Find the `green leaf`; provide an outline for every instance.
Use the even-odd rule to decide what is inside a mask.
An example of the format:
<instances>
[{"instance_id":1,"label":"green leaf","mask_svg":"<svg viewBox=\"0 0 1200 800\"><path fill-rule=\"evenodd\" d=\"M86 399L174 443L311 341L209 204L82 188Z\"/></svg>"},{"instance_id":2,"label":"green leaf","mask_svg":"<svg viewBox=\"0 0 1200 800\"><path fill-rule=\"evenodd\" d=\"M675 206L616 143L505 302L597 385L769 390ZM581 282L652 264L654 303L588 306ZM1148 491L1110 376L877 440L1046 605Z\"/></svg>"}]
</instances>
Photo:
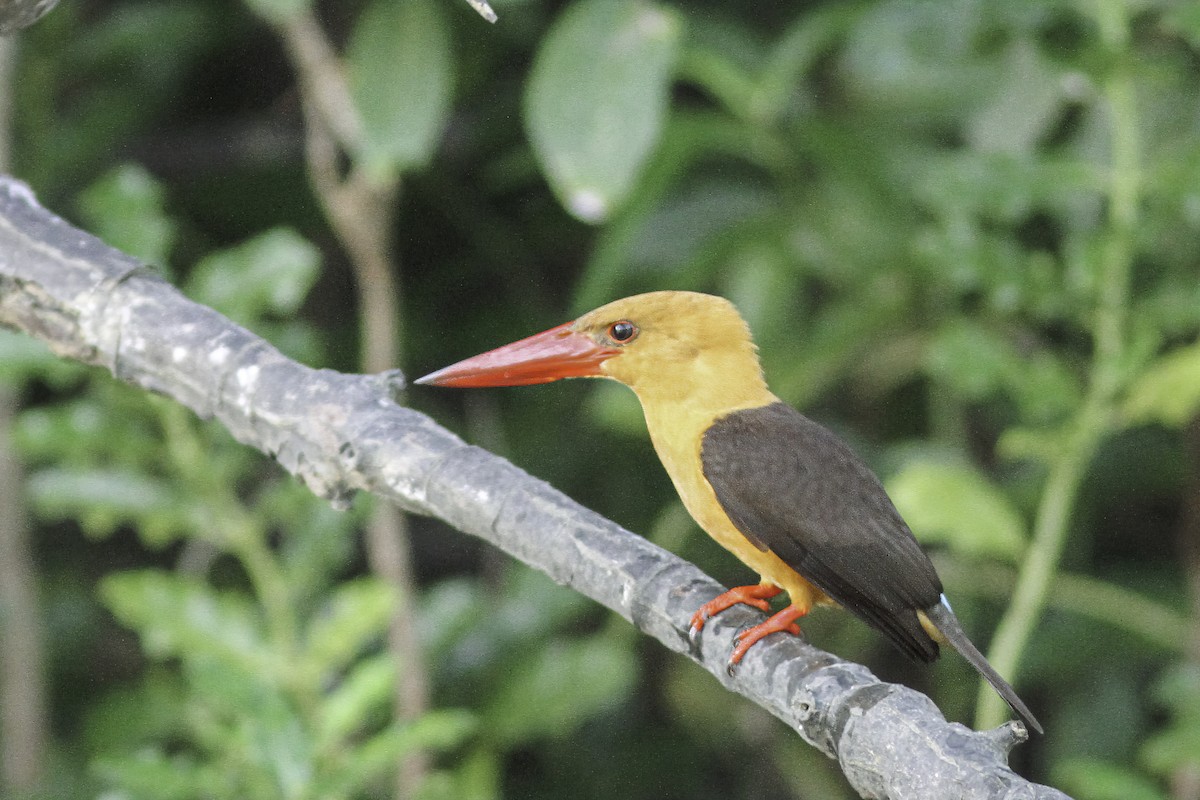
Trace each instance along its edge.
<instances>
[{"instance_id":1,"label":"green leaf","mask_svg":"<svg viewBox=\"0 0 1200 800\"><path fill-rule=\"evenodd\" d=\"M88 535L100 538L111 535L117 526L128 523L136 524L147 543L158 547L172 541L184 529L183 502L169 483L131 469L50 468L33 473L28 482L30 498L39 514L50 519L77 518Z\"/></svg>"},{"instance_id":2,"label":"green leaf","mask_svg":"<svg viewBox=\"0 0 1200 800\"><path fill-rule=\"evenodd\" d=\"M215 766L197 763L194 758L186 754L168 756L156 748L125 756L104 756L92 762L91 769L103 782L120 788L121 792L102 796L129 797L150 800L190 800L194 798L224 796L223 788L224 780Z\"/></svg>"},{"instance_id":3,"label":"green leaf","mask_svg":"<svg viewBox=\"0 0 1200 800\"><path fill-rule=\"evenodd\" d=\"M925 352L925 368L929 375L967 400L982 401L1002 392L1016 401L1028 421L1055 421L1078 406L1082 393L1077 378L1051 350L1019 351L1005 334L978 323L965 320L955 320L941 326L931 338Z\"/></svg>"},{"instance_id":4,"label":"green leaf","mask_svg":"<svg viewBox=\"0 0 1200 800\"><path fill-rule=\"evenodd\" d=\"M555 642L531 654L529 660L514 666L506 681L496 692L485 712L485 727L489 735L502 745L509 745L536 737L560 735L569 731L597 712L618 702L631 688L636 670L633 654L624 643L613 637L601 637L581 641Z\"/></svg>"},{"instance_id":5,"label":"green leaf","mask_svg":"<svg viewBox=\"0 0 1200 800\"><path fill-rule=\"evenodd\" d=\"M1164 10L1160 23L1165 30L1172 31L1186 39L1193 48L1200 48L1200 5L1193 3L1180 3Z\"/></svg>"},{"instance_id":6,"label":"green leaf","mask_svg":"<svg viewBox=\"0 0 1200 800\"><path fill-rule=\"evenodd\" d=\"M1047 350L1033 353L1027 356L1022 365L1015 364L1007 376L1008 390L1018 404L1026 419L1032 422L1046 422L1060 420L1082 403L1082 390L1077 375L1069 369L1058 354Z\"/></svg>"},{"instance_id":7,"label":"green leaf","mask_svg":"<svg viewBox=\"0 0 1200 800\"><path fill-rule=\"evenodd\" d=\"M347 53L350 90L363 125L362 157L368 168L382 174L424 165L433 154L448 115L452 85L451 49L440 5L436 0L375 0L357 21Z\"/></svg>"},{"instance_id":8,"label":"green leaf","mask_svg":"<svg viewBox=\"0 0 1200 800\"><path fill-rule=\"evenodd\" d=\"M120 442L125 459L137 461L148 453L136 438L129 436L122 423L132 423L136 418L131 414L112 414L112 407L106 404L99 392L55 405L34 407L21 411L14 429L14 438L24 456L32 460L99 466L104 456L110 453L114 443ZM147 434L146 439L154 439L154 450L162 451L161 441ZM80 448L80 442L86 442L87 448Z\"/></svg>"},{"instance_id":9,"label":"green leaf","mask_svg":"<svg viewBox=\"0 0 1200 800\"><path fill-rule=\"evenodd\" d=\"M185 658L183 665L198 710L202 712L209 727L196 737L201 748L214 751L214 761L228 763L234 760L243 767L239 779L247 786L271 784L276 788L267 797L300 797L313 779L315 757L312 738L291 691L272 680L269 670L233 668L200 652ZM193 716L193 731L199 729L200 712Z\"/></svg>"},{"instance_id":10,"label":"green leaf","mask_svg":"<svg viewBox=\"0 0 1200 800\"><path fill-rule=\"evenodd\" d=\"M666 196L643 219L629 248L625 269L630 272L674 270L694 259L712 258L714 253L729 250L728 245L722 247L722 239L736 238L738 228L768 212L778 200L773 194L754 184L741 184L724 179L690 184ZM763 237L761 229L755 228L745 244L763 246Z\"/></svg>"},{"instance_id":11,"label":"green leaf","mask_svg":"<svg viewBox=\"0 0 1200 800\"><path fill-rule=\"evenodd\" d=\"M181 668L189 691L189 703L203 706L210 719L228 721L247 735L258 733L258 728L265 727L281 730L291 723L293 715L289 711L287 701L280 687L271 685L268 673L230 667L222 660L211 657L211 653L205 650L184 650Z\"/></svg>"},{"instance_id":12,"label":"green leaf","mask_svg":"<svg viewBox=\"0 0 1200 800\"><path fill-rule=\"evenodd\" d=\"M1145 743L1140 754L1149 769L1161 776L1166 777L1176 773L1181 767L1200 768L1200 718L1183 718L1176 721L1165 730L1156 734Z\"/></svg>"},{"instance_id":13,"label":"green leaf","mask_svg":"<svg viewBox=\"0 0 1200 800\"><path fill-rule=\"evenodd\" d=\"M417 749L446 750L458 746L478 729L477 718L468 711L457 709L440 709L427 712L413 722L394 726L379 737L377 741L390 740L385 748L396 757ZM374 745L369 741L363 752L369 752Z\"/></svg>"},{"instance_id":14,"label":"green leaf","mask_svg":"<svg viewBox=\"0 0 1200 800\"><path fill-rule=\"evenodd\" d=\"M460 647L469 636L483 634L492 630L491 626L480 626L480 620L490 619L492 610L483 588L477 581L462 579L450 579L436 584L423 591L418 598L417 619L419 639L423 642L428 658L442 662L448 660L447 652Z\"/></svg>"},{"instance_id":15,"label":"green leaf","mask_svg":"<svg viewBox=\"0 0 1200 800\"><path fill-rule=\"evenodd\" d=\"M231 668L254 674L270 674L268 650L256 609L246 598L232 592L219 592L199 581L157 570L140 570L109 575L100 582L100 595L104 603L121 623L137 631L148 654L157 658L177 657L214 659Z\"/></svg>"},{"instance_id":16,"label":"green leaf","mask_svg":"<svg viewBox=\"0 0 1200 800\"><path fill-rule=\"evenodd\" d=\"M639 440L646 435L646 425L641 408L625 386L618 385L614 382L604 381L589 393L585 401L586 417L609 430Z\"/></svg>"},{"instance_id":17,"label":"green leaf","mask_svg":"<svg viewBox=\"0 0 1200 800\"><path fill-rule=\"evenodd\" d=\"M809 8L796 18L772 45L753 96L751 107L753 118L763 120L773 120L792 109L792 99L797 87L801 85L805 74L825 56L864 10L865 5L857 3L844 3Z\"/></svg>"},{"instance_id":18,"label":"green leaf","mask_svg":"<svg viewBox=\"0 0 1200 800\"><path fill-rule=\"evenodd\" d=\"M1145 423L1156 422L1172 427L1181 427L1190 421L1200 410L1200 342L1178 349L1159 358L1146 369L1132 389L1124 405L1125 416L1133 423Z\"/></svg>"},{"instance_id":19,"label":"green leaf","mask_svg":"<svg viewBox=\"0 0 1200 800\"><path fill-rule=\"evenodd\" d=\"M1180 663L1167 670L1154 687L1153 692L1156 702L1168 711L1169 721L1163 730L1156 733L1146 741L1140 753L1141 759L1152 771L1162 776L1170 776L1185 767L1200 768L1200 666L1188 663Z\"/></svg>"},{"instance_id":20,"label":"green leaf","mask_svg":"<svg viewBox=\"0 0 1200 800\"><path fill-rule=\"evenodd\" d=\"M921 200L929 203L947 218L957 220L968 214L979 214L1017 223L1035 209L1048 207L1068 216L1081 197L1095 191L1102 183L1102 174L1092 165L1081 160L1044 155L1037 157L1020 157L1005 153L981 153L973 151L954 151L949 155L925 162L925 168L914 184L914 190Z\"/></svg>"},{"instance_id":21,"label":"green leaf","mask_svg":"<svg viewBox=\"0 0 1200 800\"><path fill-rule=\"evenodd\" d=\"M341 683L323 700L318 712L316 737L319 749L326 750L338 747L343 739L354 733L365 724L370 713L384 705L392 698L396 679L396 664L390 653L385 652L356 664Z\"/></svg>"},{"instance_id":22,"label":"green leaf","mask_svg":"<svg viewBox=\"0 0 1200 800\"><path fill-rule=\"evenodd\" d=\"M970 555L993 556L1016 562L1025 548L1025 524L1005 495L984 476L968 465L941 463L928 458L910 462L888 482L888 491L898 509L920 539L926 542L943 541L955 551Z\"/></svg>"},{"instance_id":23,"label":"green leaf","mask_svg":"<svg viewBox=\"0 0 1200 800\"><path fill-rule=\"evenodd\" d=\"M93 232L111 246L123 251L142 261L165 269L168 265L168 257L176 235L176 225L165 213L165 193L161 185L147 170L137 165L122 165L111 170L88 187L80 196L81 213Z\"/></svg>"},{"instance_id":24,"label":"green leaf","mask_svg":"<svg viewBox=\"0 0 1200 800\"><path fill-rule=\"evenodd\" d=\"M669 101L668 89L683 25L675 12L642 0L578 0L564 10L539 48L525 96L524 120L535 153L551 185L568 211L584 222L597 223L606 219L627 197L660 136Z\"/></svg>"},{"instance_id":25,"label":"green leaf","mask_svg":"<svg viewBox=\"0 0 1200 800\"><path fill-rule=\"evenodd\" d=\"M1200 665L1186 662L1181 662L1166 670L1154 686L1153 693L1155 699L1163 708L1170 709L1174 714L1191 716L1200 721Z\"/></svg>"},{"instance_id":26,"label":"green leaf","mask_svg":"<svg viewBox=\"0 0 1200 800\"><path fill-rule=\"evenodd\" d=\"M212 307L238 322L251 325L264 315L289 316L296 312L308 294L319 273L321 257L315 246L291 229L276 227L239 245L210 254L196 265L186 286L186 292L196 301Z\"/></svg>"},{"instance_id":27,"label":"green leaf","mask_svg":"<svg viewBox=\"0 0 1200 800\"><path fill-rule=\"evenodd\" d=\"M8 330L0 330L0 379L7 383L12 383L32 377L53 373L60 378L74 370L70 367L64 367L62 359L56 358L45 343L26 334Z\"/></svg>"},{"instance_id":28,"label":"green leaf","mask_svg":"<svg viewBox=\"0 0 1200 800\"><path fill-rule=\"evenodd\" d=\"M571 623L594 607L580 594L560 586L541 573L520 564L512 564L498 593L474 581L450 580L438 583L422 594L418 611L418 625L421 639L431 654L438 654L439 662L473 670L485 668L511 651L526 652L533 643L539 643L553 636L555 631Z\"/></svg>"},{"instance_id":29,"label":"green leaf","mask_svg":"<svg viewBox=\"0 0 1200 800\"><path fill-rule=\"evenodd\" d=\"M159 742L185 735L188 698L183 681L174 668L153 666L142 673L141 679L108 690L83 712L83 740L84 752L95 753L110 752L128 752Z\"/></svg>"},{"instance_id":30,"label":"green leaf","mask_svg":"<svg viewBox=\"0 0 1200 800\"><path fill-rule=\"evenodd\" d=\"M356 555L357 545L353 532L362 524L371 505L366 495L359 495L350 512L334 509L328 501L315 497L299 480L280 480L265 487L258 496L255 504L262 518L272 520L274 526L289 533L279 542L279 556L288 581L298 602L303 602L327 590L331 576L342 574Z\"/></svg>"},{"instance_id":31,"label":"green leaf","mask_svg":"<svg viewBox=\"0 0 1200 800\"><path fill-rule=\"evenodd\" d=\"M1038 461L1049 464L1054 463L1065 448L1073 446L1075 430L1067 425L1045 426L1012 426L1002 433L997 443L996 452L1005 459L1017 461L1022 460Z\"/></svg>"},{"instance_id":32,"label":"green leaf","mask_svg":"<svg viewBox=\"0 0 1200 800\"><path fill-rule=\"evenodd\" d=\"M1007 48L1004 55L1005 63L997 72L999 78L992 87L990 103L972 114L965 135L976 149L984 152L1025 153L1033 151L1047 130L1057 119L1065 100L1059 70L1054 68L1031 37L1019 37Z\"/></svg>"},{"instance_id":33,"label":"green leaf","mask_svg":"<svg viewBox=\"0 0 1200 800\"><path fill-rule=\"evenodd\" d=\"M926 355L926 363L929 373L937 380L948 385L967 399L980 400L1000 389L1016 358L1007 342L982 325L957 321L943 326L930 341Z\"/></svg>"},{"instance_id":34,"label":"green leaf","mask_svg":"<svg viewBox=\"0 0 1200 800\"><path fill-rule=\"evenodd\" d=\"M1073 758L1059 765L1055 770L1055 784L1076 796L1090 800L1167 800L1167 796L1148 778L1124 767L1094 758Z\"/></svg>"},{"instance_id":35,"label":"green leaf","mask_svg":"<svg viewBox=\"0 0 1200 800\"><path fill-rule=\"evenodd\" d=\"M515 563L506 575L499 604L493 595L484 597L484 610L487 628L507 645L521 649L537 638L552 636L551 631L565 627L595 607L584 596L555 582L539 571Z\"/></svg>"},{"instance_id":36,"label":"green leaf","mask_svg":"<svg viewBox=\"0 0 1200 800\"><path fill-rule=\"evenodd\" d=\"M433 772L421 787L418 796L418 800L494 800L504 795L501 790L504 774L501 762L504 755L489 747L477 747L454 758L453 771Z\"/></svg>"},{"instance_id":37,"label":"green leaf","mask_svg":"<svg viewBox=\"0 0 1200 800\"><path fill-rule=\"evenodd\" d=\"M321 677L331 671L340 669L357 657L366 645L384 634L395 602L395 595L389 586L376 579L364 578L342 584L335 589L326 606L317 616L309 629L305 665Z\"/></svg>"},{"instance_id":38,"label":"green leaf","mask_svg":"<svg viewBox=\"0 0 1200 800\"><path fill-rule=\"evenodd\" d=\"M256 13L270 20L281 21L291 18L311 6L313 0L246 0L248 6Z\"/></svg>"},{"instance_id":39,"label":"green leaf","mask_svg":"<svg viewBox=\"0 0 1200 800\"><path fill-rule=\"evenodd\" d=\"M342 796L351 794L390 770L394 770L397 759L414 750L446 750L458 746L477 729L476 718L469 712L451 709L429 711L410 724L397 723L354 747L339 767L322 775L312 795L316 797Z\"/></svg>"}]
</instances>

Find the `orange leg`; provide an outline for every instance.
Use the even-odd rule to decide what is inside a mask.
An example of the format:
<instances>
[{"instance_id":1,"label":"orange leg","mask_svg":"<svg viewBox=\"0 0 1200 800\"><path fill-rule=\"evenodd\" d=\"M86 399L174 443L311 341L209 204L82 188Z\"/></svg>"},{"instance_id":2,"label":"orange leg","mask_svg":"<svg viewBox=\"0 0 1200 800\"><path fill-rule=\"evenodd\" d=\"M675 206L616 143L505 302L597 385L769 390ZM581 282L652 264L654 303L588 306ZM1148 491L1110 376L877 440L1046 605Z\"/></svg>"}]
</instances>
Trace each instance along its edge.
<instances>
[{"instance_id":1,"label":"orange leg","mask_svg":"<svg viewBox=\"0 0 1200 800\"><path fill-rule=\"evenodd\" d=\"M794 635L800 635L801 631L795 621L808 613L808 609L799 607L793 604L788 606L770 617L766 621L740 632L737 636L738 643L731 656L729 664L730 668L739 663L753 645L769 634L780 632L785 632Z\"/></svg>"},{"instance_id":2,"label":"orange leg","mask_svg":"<svg viewBox=\"0 0 1200 800\"><path fill-rule=\"evenodd\" d=\"M737 604L745 604L753 606L765 612L769 610L768 600L779 594L783 590L777 586L766 584L734 587L701 606L692 618L689 637L693 642L709 618Z\"/></svg>"}]
</instances>

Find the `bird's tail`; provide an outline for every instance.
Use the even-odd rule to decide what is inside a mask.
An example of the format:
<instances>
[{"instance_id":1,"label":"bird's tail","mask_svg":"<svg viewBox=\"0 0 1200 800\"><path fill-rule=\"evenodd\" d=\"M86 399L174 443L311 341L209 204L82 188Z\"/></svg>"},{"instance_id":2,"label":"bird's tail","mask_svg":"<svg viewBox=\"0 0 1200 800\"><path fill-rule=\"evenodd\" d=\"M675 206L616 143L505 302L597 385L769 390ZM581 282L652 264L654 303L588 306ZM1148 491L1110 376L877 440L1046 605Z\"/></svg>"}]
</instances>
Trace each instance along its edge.
<instances>
[{"instance_id":1,"label":"bird's tail","mask_svg":"<svg viewBox=\"0 0 1200 800\"><path fill-rule=\"evenodd\" d=\"M960 623L943 596L941 602L925 610L923 614L945 639L953 647L984 677L1024 723L1028 728L1042 735L1043 728L1009 683L999 675L969 639L963 630Z\"/></svg>"}]
</instances>

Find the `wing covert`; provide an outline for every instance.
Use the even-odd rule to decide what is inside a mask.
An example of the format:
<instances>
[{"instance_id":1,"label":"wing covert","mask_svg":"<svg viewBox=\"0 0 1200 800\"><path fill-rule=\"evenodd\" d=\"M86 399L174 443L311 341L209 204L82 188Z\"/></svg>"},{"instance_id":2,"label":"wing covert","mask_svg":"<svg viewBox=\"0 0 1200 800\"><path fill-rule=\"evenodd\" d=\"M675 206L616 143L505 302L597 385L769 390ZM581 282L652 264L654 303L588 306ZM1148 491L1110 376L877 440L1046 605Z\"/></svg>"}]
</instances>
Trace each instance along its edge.
<instances>
[{"instance_id":1,"label":"wing covert","mask_svg":"<svg viewBox=\"0 0 1200 800\"><path fill-rule=\"evenodd\" d=\"M722 507L738 529L752 541L766 546L797 572L842 605L878 629L909 655L928 662L937 656L937 646L921 626L915 612L938 603L943 589L935 570L876 477L840 438L783 402L737 411L717 419L704 435L701 451L702 468Z\"/></svg>"}]
</instances>

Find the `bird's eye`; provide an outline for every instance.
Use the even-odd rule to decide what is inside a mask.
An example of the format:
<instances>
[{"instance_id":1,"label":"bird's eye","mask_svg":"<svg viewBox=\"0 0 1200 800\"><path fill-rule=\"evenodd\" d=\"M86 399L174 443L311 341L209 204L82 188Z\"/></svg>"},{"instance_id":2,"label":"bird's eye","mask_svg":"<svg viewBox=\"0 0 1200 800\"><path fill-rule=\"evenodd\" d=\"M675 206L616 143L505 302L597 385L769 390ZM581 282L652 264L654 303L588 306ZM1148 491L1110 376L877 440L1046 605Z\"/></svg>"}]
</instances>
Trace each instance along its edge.
<instances>
[{"instance_id":1,"label":"bird's eye","mask_svg":"<svg viewBox=\"0 0 1200 800\"><path fill-rule=\"evenodd\" d=\"M615 342L621 343L630 341L638 334L639 330L636 325L627 320L621 320L611 324L608 329L607 334L609 338Z\"/></svg>"}]
</instances>

